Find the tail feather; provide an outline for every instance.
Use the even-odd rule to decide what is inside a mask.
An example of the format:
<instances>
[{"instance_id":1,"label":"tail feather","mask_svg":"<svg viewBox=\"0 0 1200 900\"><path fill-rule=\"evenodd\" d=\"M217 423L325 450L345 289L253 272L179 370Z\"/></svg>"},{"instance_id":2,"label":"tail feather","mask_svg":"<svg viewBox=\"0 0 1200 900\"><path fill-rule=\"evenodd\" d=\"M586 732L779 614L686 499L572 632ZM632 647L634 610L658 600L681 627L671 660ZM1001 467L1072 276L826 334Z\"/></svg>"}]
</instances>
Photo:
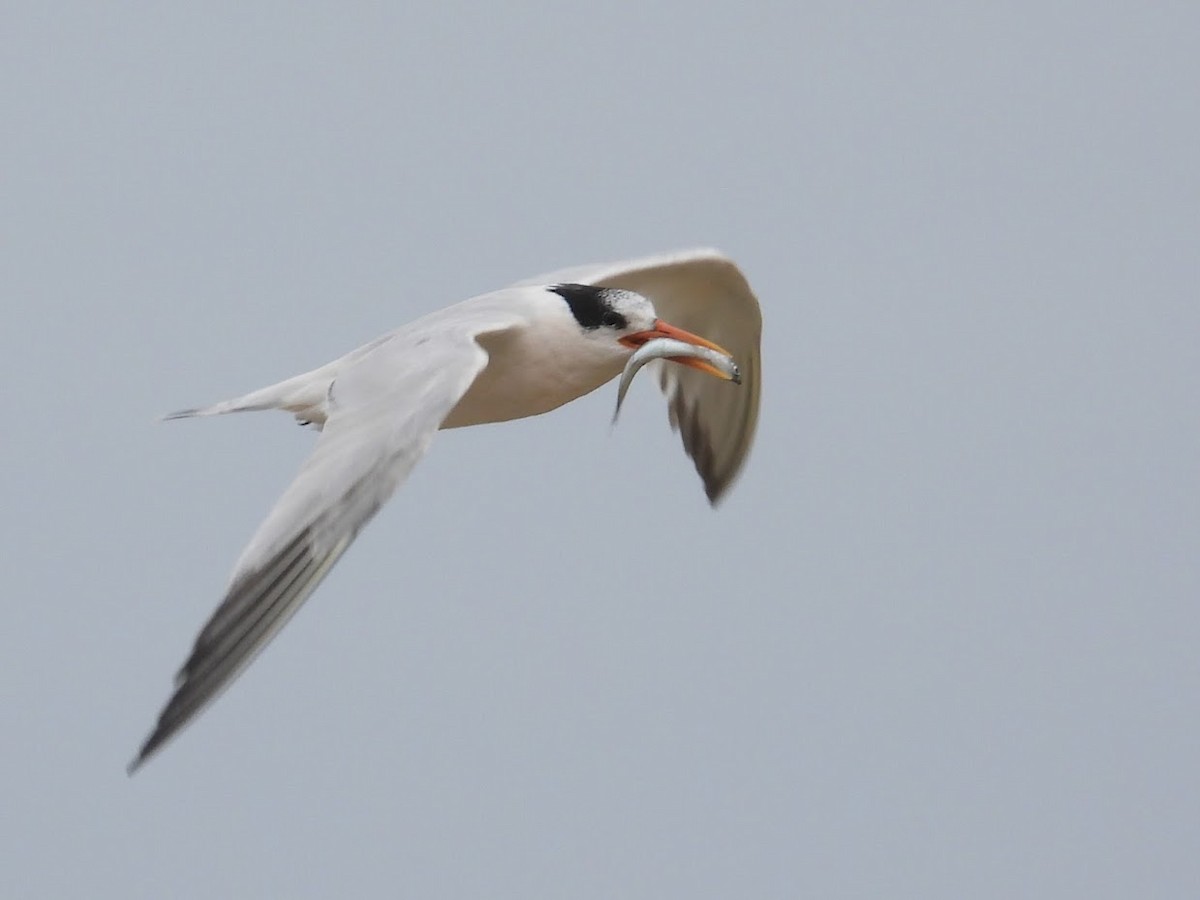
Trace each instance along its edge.
<instances>
[{"instance_id":1,"label":"tail feather","mask_svg":"<svg viewBox=\"0 0 1200 900\"><path fill-rule=\"evenodd\" d=\"M203 407L190 408L175 411L161 415L161 420L165 421L193 417L214 416L228 413L248 411L258 411L275 408L275 405L259 404L247 405L236 399L219 402Z\"/></svg>"},{"instance_id":2,"label":"tail feather","mask_svg":"<svg viewBox=\"0 0 1200 900\"><path fill-rule=\"evenodd\" d=\"M323 369L313 371L235 398L200 407L182 409L162 415L163 421L194 417L213 416L236 412L278 409L290 412L303 421L323 422L325 418L325 404L332 379L331 374Z\"/></svg>"},{"instance_id":3,"label":"tail feather","mask_svg":"<svg viewBox=\"0 0 1200 900\"><path fill-rule=\"evenodd\" d=\"M278 409L290 412L303 424L313 424L320 428L327 418L327 402L332 383L339 372L361 359L392 338L393 333L388 333L323 366L239 397L205 406L180 410L163 415L162 420L218 415L235 412Z\"/></svg>"}]
</instances>

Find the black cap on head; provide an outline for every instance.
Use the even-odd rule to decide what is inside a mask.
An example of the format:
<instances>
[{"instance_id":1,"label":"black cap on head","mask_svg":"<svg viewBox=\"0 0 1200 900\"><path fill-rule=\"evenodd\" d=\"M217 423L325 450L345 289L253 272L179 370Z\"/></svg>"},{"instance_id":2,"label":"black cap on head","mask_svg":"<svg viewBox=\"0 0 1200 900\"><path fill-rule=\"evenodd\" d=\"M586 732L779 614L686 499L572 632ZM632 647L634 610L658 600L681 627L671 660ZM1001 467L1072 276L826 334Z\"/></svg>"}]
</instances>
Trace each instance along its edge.
<instances>
[{"instance_id":1,"label":"black cap on head","mask_svg":"<svg viewBox=\"0 0 1200 900\"><path fill-rule=\"evenodd\" d=\"M620 330L626 328L628 324L626 317L612 309L610 289L590 285L575 284L550 285L549 290L561 296L567 303L573 316L584 330L593 330L602 326Z\"/></svg>"}]
</instances>

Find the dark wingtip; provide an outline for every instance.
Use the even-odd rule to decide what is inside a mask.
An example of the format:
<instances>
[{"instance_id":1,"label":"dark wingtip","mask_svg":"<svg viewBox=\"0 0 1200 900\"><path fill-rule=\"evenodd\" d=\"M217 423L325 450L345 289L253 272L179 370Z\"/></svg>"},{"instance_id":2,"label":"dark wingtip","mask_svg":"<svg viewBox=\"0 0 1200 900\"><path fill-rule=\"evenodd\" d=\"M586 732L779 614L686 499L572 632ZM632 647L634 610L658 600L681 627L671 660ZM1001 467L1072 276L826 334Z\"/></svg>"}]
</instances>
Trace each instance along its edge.
<instances>
[{"instance_id":1,"label":"dark wingtip","mask_svg":"<svg viewBox=\"0 0 1200 900\"><path fill-rule=\"evenodd\" d=\"M150 759L173 734L171 730L163 728L160 722L142 744L135 757L129 763L126 768L127 775L132 776Z\"/></svg>"},{"instance_id":2,"label":"dark wingtip","mask_svg":"<svg viewBox=\"0 0 1200 900\"><path fill-rule=\"evenodd\" d=\"M705 480L704 487L706 496L711 507L715 509L720 504L724 497L728 483Z\"/></svg>"},{"instance_id":3,"label":"dark wingtip","mask_svg":"<svg viewBox=\"0 0 1200 900\"><path fill-rule=\"evenodd\" d=\"M158 742L158 735L157 730L142 746L135 757L127 764L126 769L127 776L131 777L138 771L154 752L157 748Z\"/></svg>"}]
</instances>

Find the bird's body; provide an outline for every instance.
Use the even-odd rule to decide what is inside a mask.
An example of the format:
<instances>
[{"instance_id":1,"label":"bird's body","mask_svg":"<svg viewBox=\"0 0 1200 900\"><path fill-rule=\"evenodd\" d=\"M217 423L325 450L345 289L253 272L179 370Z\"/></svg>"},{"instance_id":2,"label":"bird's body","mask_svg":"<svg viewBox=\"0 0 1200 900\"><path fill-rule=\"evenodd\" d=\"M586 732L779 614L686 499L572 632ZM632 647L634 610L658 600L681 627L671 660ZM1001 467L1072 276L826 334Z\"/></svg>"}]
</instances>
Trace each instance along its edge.
<instances>
[{"instance_id":1,"label":"bird's body","mask_svg":"<svg viewBox=\"0 0 1200 900\"><path fill-rule=\"evenodd\" d=\"M608 378L595 375L593 362L603 363L609 378L620 370L620 362L608 354L570 366L560 345L570 326L567 308L542 286L509 288L475 297L427 315L374 340L321 367L240 397L202 408L170 414L169 418L213 415L239 411L278 409L292 412L298 420L322 428L328 418L333 384L352 369L376 369L384 376L407 355L429 360L471 352L474 344L488 352L487 363L439 427L448 428L510 420L546 412L599 386Z\"/></svg>"},{"instance_id":2,"label":"bird's body","mask_svg":"<svg viewBox=\"0 0 1200 900\"><path fill-rule=\"evenodd\" d=\"M658 362L672 417L714 503L732 482L748 452L757 418L759 315L757 302L734 264L712 250L554 272L433 312L319 368L229 401L171 414L175 418L279 408L322 430L314 451L251 540L235 566L226 597L200 633L156 727L130 768L134 769L178 731L237 676L305 600L367 522L406 478L437 430L540 415L592 391L618 375L635 347L664 336L727 353L714 343L669 323L701 324L713 338L734 348L730 355L747 369L740 389L710 376L721 372L692 358L672 357L690 368Z\"/></svg>"}]
</instances>

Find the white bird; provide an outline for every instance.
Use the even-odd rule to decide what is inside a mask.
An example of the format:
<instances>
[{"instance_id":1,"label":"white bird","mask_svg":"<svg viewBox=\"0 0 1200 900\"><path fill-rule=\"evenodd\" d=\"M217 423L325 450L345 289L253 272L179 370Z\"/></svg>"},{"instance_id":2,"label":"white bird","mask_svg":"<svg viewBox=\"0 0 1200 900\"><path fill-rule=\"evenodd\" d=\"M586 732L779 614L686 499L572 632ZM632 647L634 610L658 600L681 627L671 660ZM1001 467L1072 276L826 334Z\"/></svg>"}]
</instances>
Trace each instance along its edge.
<instances>
[{"instance_id":1,"label":"white bird","mask_svg":"<svg viewBox=\"0 0 1200 900\"><path fill-rule=\"evenodd\" d=\"M174 418L280 408L323 430L313 451L237 560L224 599L198 635L157 724L128 768L131 773L183 728L246 667L310 595L360 531L409 475L437 430L541 415L590 392L617 376L636 348L663 336L722 352L741 365L741 386L727 384L728 374L696 358L656 361L671 418L714 506L739 474L754 438L759 403L761 318L757 300L736 264L715 250L694 250L639 259L560 270L433 312L322 367L234 399L169 415Z\"/></svg>"}]
</instances>

